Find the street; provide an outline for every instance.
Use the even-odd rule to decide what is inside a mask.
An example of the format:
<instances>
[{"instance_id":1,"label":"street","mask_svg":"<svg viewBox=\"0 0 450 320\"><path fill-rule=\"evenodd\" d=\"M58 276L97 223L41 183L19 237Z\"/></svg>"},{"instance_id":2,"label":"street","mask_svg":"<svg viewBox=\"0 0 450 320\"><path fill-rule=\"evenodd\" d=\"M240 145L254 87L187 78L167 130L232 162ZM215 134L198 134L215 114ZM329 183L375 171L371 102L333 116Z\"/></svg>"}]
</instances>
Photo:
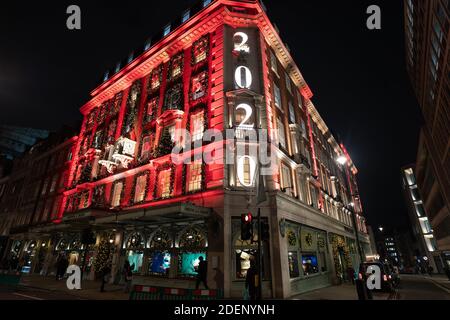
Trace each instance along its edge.
<instances>
[{"instance_id":1,"label":"street","mask_svg":"<svg viewBox=\"0 0 450 320\"><path fill-rule=\"evenodd\" d=\"M424 277L420 275L401 275L401 283L398 289L398 293L397 300L450 300L450 291L448 288L450 285L450 281L446 280L442 277L434 276L435 279L428 277ZM445 284L447 287L446 289Z\"/></svg>"},{"instance_id":2,"label":"street","mask_svg":"<svg viewBox=\"0 0 450 320\"><path fill-rule=\"evenodd\" d=\"M0 300L127 300L129 295L123 292L120 286L110 285L105 293L98 292L98 283L94 282L85 282L82 290L71 291L64 287L64 282L58 282L52 279L38 277L37 276L25 278L21 285L12 291L8 292L0 288ZM401 275L401 283L396 292L391 294L382 292L377 292L373 294L375 300L450 300L450 281L442 276L436 276L432 277L419 275ZM293 300L357 300L356 288L348 283L340 286L333 286L317 290L293 297Z\"/></svg>"}]
</instances>

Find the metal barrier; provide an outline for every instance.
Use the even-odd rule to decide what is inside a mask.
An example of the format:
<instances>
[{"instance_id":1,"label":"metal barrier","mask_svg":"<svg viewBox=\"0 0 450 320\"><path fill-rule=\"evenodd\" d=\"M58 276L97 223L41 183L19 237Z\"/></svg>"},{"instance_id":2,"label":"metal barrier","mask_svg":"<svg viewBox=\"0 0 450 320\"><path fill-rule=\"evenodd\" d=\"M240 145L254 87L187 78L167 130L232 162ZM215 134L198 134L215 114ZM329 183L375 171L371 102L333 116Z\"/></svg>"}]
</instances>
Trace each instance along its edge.
<instances>
[{"instance_id":1,"label":"metal barrier","mask_svg":"<svg viewBox=\"0 0 450 320\"><path fill-rule=\"evenodd\" d=\"M157 287L151 286L135 285L130 295L130 300L138 300L142 301L147 300L179 300L183 301L194 300L218 300L223 299L223 290L201 290L185 289L177 288Z\"/></svg>"}]
</instances>

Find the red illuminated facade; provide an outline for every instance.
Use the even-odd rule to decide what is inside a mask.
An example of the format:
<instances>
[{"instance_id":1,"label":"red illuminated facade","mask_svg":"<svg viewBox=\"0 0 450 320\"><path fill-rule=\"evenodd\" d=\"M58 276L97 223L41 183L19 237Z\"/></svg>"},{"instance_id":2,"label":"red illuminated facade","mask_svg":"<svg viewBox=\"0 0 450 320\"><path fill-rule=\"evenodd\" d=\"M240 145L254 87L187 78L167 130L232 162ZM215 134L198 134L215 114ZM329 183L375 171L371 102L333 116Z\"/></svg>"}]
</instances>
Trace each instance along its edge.
<instances>
[{"instance_id":1,"label":"red illuminated facade","mask_svg":"<svg viewBox=\"0 0 450 320\"><path fill-rule=\"evenodd\" d=\"M208 260L208 280L210 287L223 291L225 297L241 297L246 272L256 253L256 242L240 240L241 215L250 211L256 216L256 208L252 202L256 193L254 179L254 158L237 154L238 146L251 147L242 137L250 130L263 129L269 131L265 141L272 145L277 171L264 178L267 200L261 206L262 218L269 223L269 237L263 241L263 293L269 297L284 298L325 285L345 281L347 268L359 264L351 215L354 214L364 253L370 254L370 245L355 178L357 170L346 150L333 137L311 101L313 94L259 1L205 0L197 13L185 11L181 24L168 26L167 35L147 48L145 52L109 78L91 93L91 99L81 109L84 118L77 143L61 210L53 251L77 254L73 261L83 266L94 267L101 248L110 246L113 275L119 274L126 258L134 265L135 282L142 285L184 288L193 288L196 262L201 255ZM183 148L180 157L194 159L209 150L216 163L196 162L177 164L173 162L171 154L174 147ZM71 246L86 228L97 234L97 244L89 246ZM222 140L204 139L208 129L225 136L226 130L234 130L236 138ZM342 154L347 158L344 165L335 162ZM178 133L183 129L190 133L191 140ZM96 273L93 267L87 277L92 279ZM225 162L229 155L234 161Z\"/></svg>"}]
</instances>

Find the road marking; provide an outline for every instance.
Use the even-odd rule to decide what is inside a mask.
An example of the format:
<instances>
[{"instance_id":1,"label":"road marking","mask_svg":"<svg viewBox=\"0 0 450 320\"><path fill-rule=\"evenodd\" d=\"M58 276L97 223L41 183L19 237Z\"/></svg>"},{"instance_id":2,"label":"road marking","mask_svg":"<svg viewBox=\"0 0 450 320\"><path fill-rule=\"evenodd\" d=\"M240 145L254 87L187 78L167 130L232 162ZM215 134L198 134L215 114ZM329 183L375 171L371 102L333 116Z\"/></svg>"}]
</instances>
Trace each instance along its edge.
<instances>
[{"instance_id":1,"label":"road marking","mask_svg":"<svg viewBox=\"0 0 450 320\"><path fill-rule=\"evenodd\" d=\"M16 293L12 293L15 295L31 299L36 300L45 300L43 299L27 295Z\"/></svg>"}]
</instances>

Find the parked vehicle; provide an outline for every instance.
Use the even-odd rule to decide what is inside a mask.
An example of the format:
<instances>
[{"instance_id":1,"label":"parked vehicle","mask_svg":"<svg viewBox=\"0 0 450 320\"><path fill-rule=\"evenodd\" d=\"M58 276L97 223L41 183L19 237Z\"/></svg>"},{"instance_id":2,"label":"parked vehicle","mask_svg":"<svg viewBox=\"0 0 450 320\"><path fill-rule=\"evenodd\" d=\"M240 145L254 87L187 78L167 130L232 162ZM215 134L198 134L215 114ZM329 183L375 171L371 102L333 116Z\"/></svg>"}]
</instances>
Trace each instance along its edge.
<instances>
[{"instance_id":1,"label":"parked vehicle","mask_svg":"<svg viewBox=\"0 0 450 320\"><path fill-rule=\"evenodd\" d=\"M380 275L381 287L380 291L389 292L393 291L394 290L394 286L392 272L389 267L385 264L381 262L366 262L360 264L358 278L362 280L366 280L371 274L367 272L369 267L373 265L378 266L380 270L381 274Z\"/></svg>"}]
</instances>

